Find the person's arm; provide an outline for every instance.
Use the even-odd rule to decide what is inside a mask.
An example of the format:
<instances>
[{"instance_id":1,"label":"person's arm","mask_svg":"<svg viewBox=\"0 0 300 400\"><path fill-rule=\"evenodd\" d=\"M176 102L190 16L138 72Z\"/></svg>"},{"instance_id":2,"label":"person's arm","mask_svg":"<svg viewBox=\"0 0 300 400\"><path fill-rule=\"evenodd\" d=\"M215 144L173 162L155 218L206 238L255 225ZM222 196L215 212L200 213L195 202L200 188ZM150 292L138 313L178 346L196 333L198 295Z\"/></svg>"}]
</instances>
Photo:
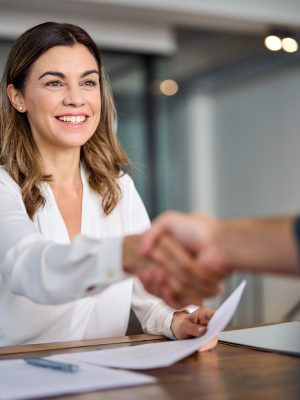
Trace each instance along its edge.
<instances>
[{"instance_id":1,"label":"person's arm","mask_svg":"<svg viewBox=\"0 0 300 400\"><path fill-rule=\"evenodd\" d=\"M169 233L190 251L196 253L198 262L201 267L206 266L215 270L224 271L225 275L235 270L246 270L252 272L267 272L287 274L299 274L299 255L297 233L296 227L300 225L299 220L292 216L272 218L242 218L222 220L218 220L199 213L185 214L171 212L160 215L153 224L151 230L144 236L141 253L148 254L155 250L155 243L162 234ZM298 237L300 231L298 227ZM298 225L294 223L298 221Z\"/></svg>"},{"instance_id":2,"label":"person's arm","mask_svg":"<svg viewBox=\"0 0 300 400\"><path fill-rule=\"evenodd\" d=\"M289 216L284 217L270 218L245 218L224 220L219 222L212 233L211 240L211 246L215 246L216 251L222 261L221 267L226 269L251 272L256 273L270 273L292 275L299 275L300 271L299 266L299 249L295 232L295 217ZM203 265L209 267L214 267L214 261L203 253L202 260ZM202 223L200 218L198 223ZM199 218L195 216L196 221Z\"/></svg>"},{"instance_id":3,"label":"person's arm","mask_svg":"<svg viewBox=\"0 0 300 400\"><path fill-rule=\"evenodd\" d=\"M122 265L123 238L117 237L112 239L100 240L80 235L75 238L70 244L62 245L45 239L27 215L21 196L14 184L9 185L0 181L0 273L6 284L13 293L25 296L35 302L45 304L59 304L101 292L109 285L128 276Z\"/></svg>"},{"instance_id":4,"label":"person's arm","mask_svg":"<svg viewBox=\"0 0 300 400\"><path fill-rule=\"evenodd\" d=\"M60 304L99 293L112 283L127 278L129 273L135 273L137 268L145 268L145 263L138 263L141 259L137 251L133 254L126 245L122 237L100 240L81 235L77 236L70 244L62 245L45 239L27 215L18 186L8 177L7 182L0 181L0 269L0 273L6 284L13 293L27 297L35 302L43 304ZM136 236L126 236L127 242L136 245ZM123 266L123 260L129 260ZM55 220L48 222L55 224Z\"/></svg>"},{"instance_id":5,"label":"person's arm","mask_svg":"<svg viewBox=\"0 0 300 400\"><path fill-rule=\"evenodd\" d=\"M155 249L160 237L167 234L178 240L178 245L185 246L196 258L197 268L177 268L167 271L168 279L178 280L176 294L183 300L191 295L193 291L203 298L208 297L205 283L208 278L212 288L218 286L221 281L235 270L253 272L264 272L299 275L299 252L294 221L294 217L270 218L256 218L232 219L220 221L202 214L185 214L174 212L168 212L158 217L153 223L151 228L144 236L140 252L144 257L155 253ZM169 302L165 295L158 275L142 273L141 279L146 289L156 288L156 293ZM190 283L191 287L187 288L186 278Z\"/></svg>"}]
</instances>

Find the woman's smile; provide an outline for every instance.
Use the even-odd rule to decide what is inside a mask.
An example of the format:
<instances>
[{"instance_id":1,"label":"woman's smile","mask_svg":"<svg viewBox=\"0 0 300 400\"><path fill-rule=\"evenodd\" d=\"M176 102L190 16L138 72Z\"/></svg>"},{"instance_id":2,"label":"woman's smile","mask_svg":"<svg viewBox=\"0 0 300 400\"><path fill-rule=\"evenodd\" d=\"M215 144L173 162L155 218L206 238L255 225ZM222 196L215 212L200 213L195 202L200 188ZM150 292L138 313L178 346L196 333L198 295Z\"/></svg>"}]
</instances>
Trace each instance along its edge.
<instances>
[{"instance_id":1,"label":"woman's smile","mask_svg":"<svg viewBox=\"0 0 300 400\"><path fill-rule=\"evenodd\" d=\"M84 114L66 114L62 115L56 116L56 118L59 122L64 124L66 126L64 127L79 128L83 126L83 125L87 123L89 116L88 116Z\"/></svg>"}]
</instances>

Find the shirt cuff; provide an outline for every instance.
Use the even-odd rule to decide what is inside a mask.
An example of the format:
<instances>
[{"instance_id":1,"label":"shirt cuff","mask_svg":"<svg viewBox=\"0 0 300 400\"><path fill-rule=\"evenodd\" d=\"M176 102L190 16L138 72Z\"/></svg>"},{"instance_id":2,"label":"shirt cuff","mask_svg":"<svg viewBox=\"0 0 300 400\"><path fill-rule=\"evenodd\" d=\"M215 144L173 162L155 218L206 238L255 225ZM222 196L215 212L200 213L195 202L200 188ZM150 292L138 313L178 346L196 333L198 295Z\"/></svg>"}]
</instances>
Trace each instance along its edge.
<instances>
[{"instance_id":1,"label":"shirt cuff","mask_svg":"<svg viewBox=\"0 0 300 400\"><path fill-rule=\"evenodd\" d=\"M171 326L173 318L174 313L178 311L176 310L174 310L166 316L165 325L163 334L170 339L174 340L178 340L177 339L173 334L172 329L171 331Z\"/></svg>"},{"instance_id":2,"label":"shirt cuff","mask_svg":"<svg viewBox=\"0 0 300 400\"><path fill-rule=\"evenodd\" d=\"M85 236L80 236L80 245L76 247L89 247L89 256L95 257L97 261L91 267L90 271L94 268L94 272L88 281L85 290L86 295L89 296L99 293L99 289L103 290L103 285L108 286L118 281L128 278L128 275L124 272L122 264L123 237L99 240L95 240Z\"/></svg>"}]
</instances>

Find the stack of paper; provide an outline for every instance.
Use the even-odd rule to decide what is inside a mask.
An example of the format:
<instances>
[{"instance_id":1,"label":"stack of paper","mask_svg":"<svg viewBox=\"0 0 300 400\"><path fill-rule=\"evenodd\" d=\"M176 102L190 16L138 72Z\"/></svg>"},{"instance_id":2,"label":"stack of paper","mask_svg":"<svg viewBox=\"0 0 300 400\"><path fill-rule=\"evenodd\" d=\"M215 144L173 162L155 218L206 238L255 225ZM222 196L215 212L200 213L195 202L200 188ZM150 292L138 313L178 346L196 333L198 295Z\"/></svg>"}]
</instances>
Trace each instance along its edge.
<instances>
[{"instance_id":1,"label":"stack of paper","mask_svg":"<svg viewBox=\"0 0 300 400\"><path fill-rule=\"evenodd\" d=\"M246 283L244 280L239 286L223 304L218 309L209 322L207 332L201 337L187 340L171 341L132 346L131 347L111 349L60 355L49 357L52 359L71 362L79 361L108 367L130 369L148 369L166 367L188 356L202 347L206 345L209 341L218 336L231 319L238 305Z\"/></svg>"},{"instance_id":2,"label":"stack of paper","mask_svg":"<svg viewBox=\"0 0 300 400\"><path fill-rule=\"evenodd\" d=\"M155 378L141 374L113 369L105 367L132 369L146 369L164 367L170 365L191 354L206 344L212 339L218 335L231 319L239 303L245 284L245 280L220 307L209 322L207 332L200 338L178 341L169 341L114 349L50 356L49 359L72 362L79 366L78 372L70 373L29 365L23 360L10 360L0 361L0 400L11 400L32 399L41 397L108 389L147 384L155 382Z\"/></svg>"},{"instance_id":3,"label":"stack of paper","mask_svg":"<svg viewBox=\"0 0 300 400\"><path fill-rule=\"evenodd\" d=\"M95 366L84 363L77 363L79 367L79 371L75 373L71 373L28 365L24 360L6 360L0 362L0 400L10 400L33 399L39 397L47 397L67 394L109 389L153 383L155 378L148 376L127 371L117 370Z\"/></svg>"}]
</instances>

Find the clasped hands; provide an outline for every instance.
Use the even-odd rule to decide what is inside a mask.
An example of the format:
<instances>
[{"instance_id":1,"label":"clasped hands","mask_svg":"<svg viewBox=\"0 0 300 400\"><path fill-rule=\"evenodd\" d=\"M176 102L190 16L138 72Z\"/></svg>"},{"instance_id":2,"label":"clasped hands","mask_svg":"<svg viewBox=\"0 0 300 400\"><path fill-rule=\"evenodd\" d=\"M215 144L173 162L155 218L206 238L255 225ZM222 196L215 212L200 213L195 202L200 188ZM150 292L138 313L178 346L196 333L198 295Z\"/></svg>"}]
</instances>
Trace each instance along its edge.
<instances>
[{"instance_id":1,"label":"clasped hands","mask_svg":"<svg viewBox=\"0 0 300 400\"><path fill-rule=\"evenodd\" d=\"M219 256L214 232L215 220L209 217L199 214L186 215L175 212L164 213L154 221L151 228L142 235L127 236L124 241L123 262L125 270L137 276L142 282L146 290L155 295L162 298L166 303L175 308L181 308L189 304L201 305L203 298L214 297L222 292L222 280L230 273L224 266Z\"/></svg>"},{"instance_id":2,"label":"clasped hands","mask_svg":"<svg viewBox=\"0 0 300 400\"><path fill-rule=\"evenodd\" d=\"M220 283L229 272L224 268L216 250L213 238L215 221L211 218L199 214L187 216L179 213L169 212L157 218L147 232L142 235L129 236L124 239L123 250L123 262L125 270L137 276L142 282L147 291L161 298L168 304L178 310L190 304L201 306L203 298L214 297L222 292L222 284ZM204 308L200 308L189 316L183 311L175 313L171 328L174 334L178 339L182 339L193 336L200 336L205 332L206 326L214 311Z\"/></svg>"}]
</instances>

